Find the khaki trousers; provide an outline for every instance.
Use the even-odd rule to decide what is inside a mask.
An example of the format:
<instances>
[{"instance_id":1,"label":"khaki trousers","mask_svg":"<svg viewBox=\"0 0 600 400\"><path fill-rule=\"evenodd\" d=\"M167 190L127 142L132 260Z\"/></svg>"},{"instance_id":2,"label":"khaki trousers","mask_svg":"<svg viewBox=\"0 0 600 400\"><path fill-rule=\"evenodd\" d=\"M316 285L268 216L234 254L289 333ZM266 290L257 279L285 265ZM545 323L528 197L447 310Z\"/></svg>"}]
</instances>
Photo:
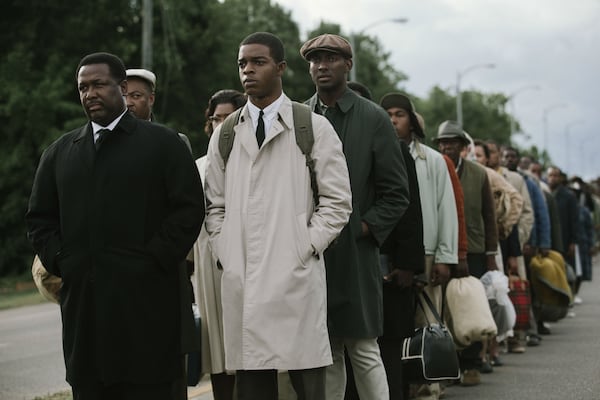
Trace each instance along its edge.
<instances>
[{"instance_id":1,"label":"khaki trousers","mask_svg":"<svg viewBox=\"0 0 600 400\"><path fill-rule=\"evenodd\" d=\"M344 400L346 384L346 372L344 350L346 348L354 373L355 383L360 399L366 399L389 400L389 392L386 374L381 357L377 338L367 339L355 339L330 337L333 360L333 364L326 368L326 400Z\"/></svg>"}]
</instances>

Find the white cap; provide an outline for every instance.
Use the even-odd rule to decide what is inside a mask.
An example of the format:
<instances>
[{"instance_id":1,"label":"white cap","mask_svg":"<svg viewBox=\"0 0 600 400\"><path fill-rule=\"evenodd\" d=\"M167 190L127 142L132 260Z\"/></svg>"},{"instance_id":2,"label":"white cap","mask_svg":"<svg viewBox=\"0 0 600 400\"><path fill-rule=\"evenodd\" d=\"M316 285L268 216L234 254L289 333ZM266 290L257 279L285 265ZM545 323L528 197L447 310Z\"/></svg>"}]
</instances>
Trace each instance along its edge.
<instances>
[{"instance_id":1,"label":"white cap","mask_svg":"<svg viewBox=\"0 0 600 400\"><path fill-rule=\"evenodd\" d=\"M149 82L153 91L155 90L156 81L156 77L154 73L148 70L144 69L127 69L126 72L126 76L129 77L137 77L145 80Z\"/></svg>"}]
</instances>

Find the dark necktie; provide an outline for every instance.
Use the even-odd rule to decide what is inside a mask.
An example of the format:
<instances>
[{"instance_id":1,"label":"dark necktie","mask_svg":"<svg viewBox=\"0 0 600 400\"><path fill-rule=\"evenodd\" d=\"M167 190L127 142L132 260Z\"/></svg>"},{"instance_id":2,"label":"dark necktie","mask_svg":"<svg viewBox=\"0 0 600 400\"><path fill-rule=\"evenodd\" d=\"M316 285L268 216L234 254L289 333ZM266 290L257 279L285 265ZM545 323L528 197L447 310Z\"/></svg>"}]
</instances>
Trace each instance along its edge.
<instances>
[{"instance_id":1,"label":"dark necktie","mask_svg":"<svg viewBox=\"0 0 600 400\"><path fill-rule=\"evenodd\" d=\"M96 150L98 150L105 139L107 134L111 132L109 129L100 129L97 133L98 136L96 140L95 145Z\"/></svg>"},{"instance_id":2,"label":"dark necktie","mask_svg":"<svg viewBox=\"0 0 600 400\"><path fill-rule=\"evenodd\" d=\"M260 110L257 127L256 132L256 136L259 148L261 147L265 139L265 127L263 118L264 114L263 110Z\"/></svg>"}]
</instances>

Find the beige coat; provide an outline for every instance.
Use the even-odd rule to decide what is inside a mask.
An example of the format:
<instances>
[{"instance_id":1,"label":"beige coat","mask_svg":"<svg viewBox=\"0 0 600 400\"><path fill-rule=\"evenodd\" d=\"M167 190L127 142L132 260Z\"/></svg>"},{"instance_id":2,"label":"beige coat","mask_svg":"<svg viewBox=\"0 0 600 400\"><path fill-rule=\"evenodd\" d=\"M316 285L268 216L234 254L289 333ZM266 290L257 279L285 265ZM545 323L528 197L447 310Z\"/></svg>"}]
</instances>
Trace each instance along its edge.
<instances>
[{"instance_id":1,"label":"beige coat","mask_svg":"<svg viewBox=\"0 0 600 400\"><path fill-rule=\"evenodd\" d=\"M521 247L529 240L534 222L534 213L531 200L527 186L523 178L519 173L511 171L504 167L499 167L498 171L520 194L523 200L522 212L520 216L518 224L519 236Z\"/></svg>"},{"instance_id":2,"label":"beige coat","mask_svg":"<svg viewBox=\"0 0 600 400\"><path fill-rule=\"evenodd\" d=\"M225 360L223 338L222 305L221 300L221 281L222 271L218 269L214 261L210 247L208 234L203 226L199 236L193 247L192 251L194 266L194 280L195 298L199 308L201 317L202 373L215 374L225 372ZM202 157L195 162L202 180L205 183L206 157Z\"/></svg>"},{"instance_id":3,"label":"beige coat","mask_svg":"<svg viewBox=\"0 0 600 400\"><path fill-rule=\"evenodd\" d=\"M514 225L518 222L523 210L523 199L519 192L501 175L492 169L485 167L487 173L495 203L499 239L505 239L510 233Z\"/></svg>"},{"instance_id":4,"label":"beige coat","mask_svg":"<svg viewBox=\"0 0 600 400\"><path fill-rule=\"evenodd\" d=\"M236 136L226 169L218 149L219 127L212 136L207 155L206 189L207 207L206 228L211 238L211 246L223 269L222 288L223 320L226 364L227 370L250 369L305 369L329 365L332 361L326 321L326 285L323 252L345 226L351 213L351 194L347 167L340 140L328 121L313 113L312 120L315 141L312 153L314 159L319 195L319 207L314 210L308 169L304 157L296 143L293 125L291 102L286 96L279 110L279 117L273 123L262 146L259 150L247 106L243 109L239 123L234 127Z\"/></svg>"}]
</instances>

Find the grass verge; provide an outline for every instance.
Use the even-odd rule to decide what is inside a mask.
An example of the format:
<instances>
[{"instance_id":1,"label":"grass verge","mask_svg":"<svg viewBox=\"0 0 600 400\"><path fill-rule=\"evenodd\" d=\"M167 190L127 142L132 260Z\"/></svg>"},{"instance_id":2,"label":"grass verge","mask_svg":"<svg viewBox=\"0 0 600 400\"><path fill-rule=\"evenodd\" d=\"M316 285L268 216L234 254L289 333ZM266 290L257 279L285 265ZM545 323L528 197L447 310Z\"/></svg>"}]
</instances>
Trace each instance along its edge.
<instances>
[{"instance_id":1,"label":"grass verge","mask_svg":"<svg viewBox=\"0 0 600 400\"><path fill-rule=\"evenodd\" d=\"M44 396L38 396L33 399L34 400L71 400L73 399L71 390L66 390L68 391L64 391Z\"/></svg>"},{"instance_id":2,"label":"grass verge","mask_svg":"<svg viewBox=\"0 0 600 400\"><path fill-rule=\"evenodd\" d=\"M0 278L0 310L17 307L42 303L47 301L38 291L34 283L30 271L21 275L17 276L4 277Z\"/></svg>"}]
</instances>

